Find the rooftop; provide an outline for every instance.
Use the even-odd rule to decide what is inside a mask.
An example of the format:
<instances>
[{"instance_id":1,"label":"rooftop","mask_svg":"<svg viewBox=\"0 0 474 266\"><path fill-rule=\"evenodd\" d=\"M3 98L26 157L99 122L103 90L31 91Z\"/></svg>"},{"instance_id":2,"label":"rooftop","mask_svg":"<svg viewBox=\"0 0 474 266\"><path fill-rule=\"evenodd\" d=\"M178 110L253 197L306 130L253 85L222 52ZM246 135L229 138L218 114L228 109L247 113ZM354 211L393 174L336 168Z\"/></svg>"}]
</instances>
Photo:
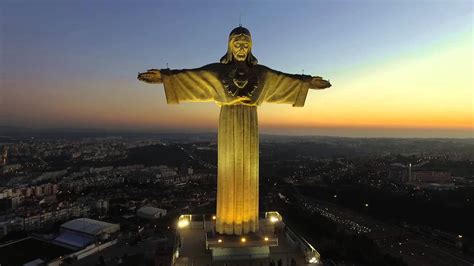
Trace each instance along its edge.
<instances>
[{"instance_id":1,"label":"rooftop","mask_svg":"<svg viewBox=\"0 0 474 266\"><path fill-rule=\"evenodd\" d=\"M72 252L72 250L49 243L29 237L0 247L0 265L22 265L27 263L33 261L40 259L44 261L49 261L58 257L68 254Z\"/></svg>"},{"instance_id":2,"label":"rooftop","mask_svg":"<svg viewBox=\"0 0 474 266\"><path fill-rule=\"evenodd\" d=\"M165 209L162 209L149 206L143 206L145 207L141 207L137 212L145 213L146 214L150 215L154 215L158 213L166 211Z\"/></svg>"},{"instance_id":3,"label":"rooftop","mask_svg":"<svg viewBox=\"0 0 474 266\"><path fill-rule=\"evenodd\" d=\"M110 230L117 229L118 231L119 226L118 224L114 224L87 218L79 218L67 222L61 225L61 228L83 233L91 235L98 235L105 232L109 232Z\"/></svg>"}]
</instances>

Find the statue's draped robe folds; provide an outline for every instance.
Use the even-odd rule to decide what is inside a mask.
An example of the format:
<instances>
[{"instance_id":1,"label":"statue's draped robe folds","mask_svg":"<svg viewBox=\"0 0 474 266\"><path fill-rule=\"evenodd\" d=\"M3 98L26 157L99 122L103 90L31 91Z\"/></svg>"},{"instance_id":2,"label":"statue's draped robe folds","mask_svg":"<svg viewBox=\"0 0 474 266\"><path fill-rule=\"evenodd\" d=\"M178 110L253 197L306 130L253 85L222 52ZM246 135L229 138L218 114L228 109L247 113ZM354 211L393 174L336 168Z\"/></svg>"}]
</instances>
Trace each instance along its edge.
<instances>
[{"instance_id":1,"label":"statue's draped robe folds","mask_svg":"<svg viewBox=\"0 0 474 266\"><path fill-rule=\"evenodd\" d=\"M214 101L221 107L218 131L218 175L216 231L221 234L232 234L239 235L258 231L259 217L258 213L259 185L259 144L257 106L265 102L291 104L296 107L303 107L309 87L311 76L287 74L270 69L262 65L249 66L249 71L257 82L253 83L251 95L243 96L234 96L228 89L224 80L235 67L231 64L215 63L197 69L173 70L165 69L161 70L168 105L183 102L205 102Z\"/></svg>"}]
</instances>

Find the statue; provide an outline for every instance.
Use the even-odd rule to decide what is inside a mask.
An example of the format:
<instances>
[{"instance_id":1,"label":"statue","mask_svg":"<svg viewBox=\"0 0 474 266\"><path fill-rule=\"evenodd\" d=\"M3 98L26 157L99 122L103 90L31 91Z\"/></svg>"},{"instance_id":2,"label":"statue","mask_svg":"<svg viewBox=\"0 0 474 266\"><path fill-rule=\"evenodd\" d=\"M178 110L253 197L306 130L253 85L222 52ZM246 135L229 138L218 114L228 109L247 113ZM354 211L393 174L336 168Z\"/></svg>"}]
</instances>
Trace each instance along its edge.
<instances>
[{"instance_id":1,"label":"statue","mask_svg":"<svg viewBox=\"0 0 474 266\"><path fill-rule=\"evenodd\" d=\"M296 107L300 107L304 105L308 89L324 89L332 86L329 82L317 76L286 74L258 64L257 60L251 52L252 44L251 35L248 29L240 26L230 32L227 53L221 58L220 63L215 63L194 69L173 70L167 69L151 69L138 75L138 80L153 84L163 83L168 104L178 104L182 102L207 102L214 101L221 107L219 120L218 135L218 163L216 229L219 234L240 235L258 231L259 214L259 142L257 112L257 107L263 103L280 103L291 104Z\"/></svg>"}]
</instances>

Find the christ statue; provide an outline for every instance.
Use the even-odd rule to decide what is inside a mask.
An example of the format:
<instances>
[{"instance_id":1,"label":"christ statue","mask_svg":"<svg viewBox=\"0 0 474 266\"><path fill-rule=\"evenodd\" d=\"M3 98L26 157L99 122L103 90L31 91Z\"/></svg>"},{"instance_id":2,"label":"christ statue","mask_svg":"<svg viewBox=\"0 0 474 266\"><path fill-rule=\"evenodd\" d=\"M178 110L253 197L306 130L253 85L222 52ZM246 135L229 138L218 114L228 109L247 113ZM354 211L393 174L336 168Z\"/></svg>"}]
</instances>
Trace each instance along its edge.
<instances>
[{"instance_id":1,"label":"christ statue","mask_svg":"<svg viewBox=\"0 0 474 266\"><path fill-rule=\"evenodd\" d=\"M329 82L317 76L290 74L280 72L259 64L256 57L251 53L252 43L251 35L248 29L240 26L231 31L229 36L227 53L221 58L219 63L214 63L195 69L172 70L168 69L151 69L143 73L138 74L138 80L153 84L163 84L168 104L178 104L182 102L215 102L220 108L220 113L218 131L218 161L216 231L220 234L235 235L241 235L259 231L259 139L257 113L257 107L264 103L270 103L291 104L295 107L303 107L309 89L324 89L332 86Z\"/></svg>"}]
</instances>

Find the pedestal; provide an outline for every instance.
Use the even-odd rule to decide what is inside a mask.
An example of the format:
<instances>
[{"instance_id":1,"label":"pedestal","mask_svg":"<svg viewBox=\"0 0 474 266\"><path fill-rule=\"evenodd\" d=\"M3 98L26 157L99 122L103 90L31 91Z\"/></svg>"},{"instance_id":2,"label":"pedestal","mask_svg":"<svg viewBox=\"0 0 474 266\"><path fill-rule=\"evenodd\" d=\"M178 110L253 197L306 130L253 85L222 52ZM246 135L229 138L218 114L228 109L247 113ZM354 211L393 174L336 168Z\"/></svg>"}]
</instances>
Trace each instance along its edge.
<instances>
[{"instance_id":1,"label":"pedestal","mask_svg":"<svg viewBox=\"0 0 474 266\"><path fill-rule=\"evenodd\" d=\"M214 261L231 260L246 260L268 258L270 254L270 247L274 247L278 246L278 238L273 233L265 232L258 232L240 236L232 235L213 234L212 232L208 232L206 239L206 249L211 250L213 259Z\"/></svg>"},{"instance_id":2,"label":"pedestal","mask_svg":"<svg viewBox=\"0 0 474 266\"><path fill-rule=\"evenodd\" d=\"M281 261L295 261L297 265L318 265L320 260L320 254L302 237L285 224L281 216L278 212L267 212L260 216L258 232L241 235L233 235L217 234L215 225L217 218L214 214L206 215L181 215L178 221L178 234L180 239L174 265L182 266L187 265L203 266L212 265L222 266L227 265L233 265L232 261L238 261L237 263L242 265L259 264L267 265L271 262Z\"/></svg>"}]
</instances>

